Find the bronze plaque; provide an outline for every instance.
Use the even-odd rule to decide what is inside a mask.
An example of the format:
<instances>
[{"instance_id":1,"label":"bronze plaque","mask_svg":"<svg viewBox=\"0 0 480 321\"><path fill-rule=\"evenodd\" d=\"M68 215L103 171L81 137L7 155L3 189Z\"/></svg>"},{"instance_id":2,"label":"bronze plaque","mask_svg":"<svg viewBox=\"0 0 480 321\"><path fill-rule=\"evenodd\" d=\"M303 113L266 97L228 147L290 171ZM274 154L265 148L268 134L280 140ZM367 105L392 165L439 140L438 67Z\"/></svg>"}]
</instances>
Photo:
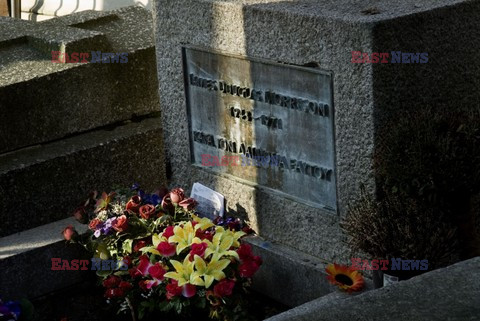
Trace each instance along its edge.
<instances>
[{"instance_id":1,"label":"bronze plaque","mask_svg":"<svg viewBox=\"0 0 480 321\"><path fill-rule=\"evenodd\" d=\"M301 67L216 53L195 48L183 48L185 85L189 122L191 155L193 164L216 173L230 175L236 179L282 193L286 197L336 211L336 189L332 76L330 72L312 68Z\"/></svg>"}]
</instances>

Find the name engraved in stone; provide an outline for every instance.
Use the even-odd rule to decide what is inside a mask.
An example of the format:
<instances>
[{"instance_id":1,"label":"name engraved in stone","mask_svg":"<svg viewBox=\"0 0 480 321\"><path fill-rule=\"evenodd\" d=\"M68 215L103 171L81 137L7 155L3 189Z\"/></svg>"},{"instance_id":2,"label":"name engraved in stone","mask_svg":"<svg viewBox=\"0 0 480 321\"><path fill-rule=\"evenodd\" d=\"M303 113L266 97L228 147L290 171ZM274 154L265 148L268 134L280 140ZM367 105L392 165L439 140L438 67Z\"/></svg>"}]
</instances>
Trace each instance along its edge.
<instances>
[{"instance_id":1,"label":"name engraved in stone","mask_svg":"<svg viewBox=\"0 0 480 321\"><path fill-rule=\"evenodd\" d=\"M293 109L321 116L328 117L329 112L329 108L328 104L310 101L309 100L295 97L291 97L270 91L263 92L259 90L232 84L229 84L224 81L203 78L191 73L189 76L190 85L206 89L207 90L219 91L226 94L256 101Z\"/></svg>"},{"instance_id":2,"label":"name engraved in stone","mask_svg":"<svg viewBox=\"0 0 480 321\"><path fill-rule=\"evenodd\" d=\"M331 181L333 170L328 168L325 168L319 165L313 164L300 160L289 158L287 156L269 152L255 147L246 145L243 143L237 144L237 142L230 141L224 138L219 137L215 139L214 135L210 134L206 134L198 131L194 131L194 141L206 145L215 147L221 150L236 154L241 154L248 158L254 159L257 157L279 158L279 170L291 170L297 173L311 176L321 180ZM237 145L240 148L237 150Z\"/></svg>"},{"instance_id":3,"label":"name engraved in stone","mask_svg":"<svg viewBox=\"0 0 480 321\"><path fill-rule=\"evenodd\" d=\"M230 178L250 182L281 192L294 199L336 211L336 187L334 133L334 111L332 93L332 76L330 72L220 54L192 48L183 48L185 88L189 121L191 157L194 164L206 170L229 175ZM227 159L233 157L252 160L260 157L276 160L277 166L256 166L202 166L202 156L208 155L214 159Z\"/></svg>"}]
</instances>

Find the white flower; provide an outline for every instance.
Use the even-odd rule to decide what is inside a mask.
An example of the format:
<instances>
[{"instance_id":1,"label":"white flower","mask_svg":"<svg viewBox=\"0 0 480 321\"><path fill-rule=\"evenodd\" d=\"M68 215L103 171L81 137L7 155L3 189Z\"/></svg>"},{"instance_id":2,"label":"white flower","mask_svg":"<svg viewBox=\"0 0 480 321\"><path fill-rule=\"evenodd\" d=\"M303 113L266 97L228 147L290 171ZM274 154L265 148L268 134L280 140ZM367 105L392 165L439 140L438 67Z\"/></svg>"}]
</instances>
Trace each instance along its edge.
<instances>
[{"instance_id":1,"label":"white flower","mask_svg":"<svg viewBox=\"0 0 480 321\"><path fill-rule=\"evenodd\" d=\"M105 210L100 211L97 215L97 218L102 221L104 221L108 219L108 212Z\"/></svg>"},{"instance_id":2,"label":"white flower","mask_svg":"<svg viewBox=\"0 0 480 321\"><path fill-rule=\"evenodd\" d=\"M118 203L114 203L113 205L112 203L112 212L116 214L117 215L123 215L123 214L125 207Z\"/></svg>"}]
</instances>

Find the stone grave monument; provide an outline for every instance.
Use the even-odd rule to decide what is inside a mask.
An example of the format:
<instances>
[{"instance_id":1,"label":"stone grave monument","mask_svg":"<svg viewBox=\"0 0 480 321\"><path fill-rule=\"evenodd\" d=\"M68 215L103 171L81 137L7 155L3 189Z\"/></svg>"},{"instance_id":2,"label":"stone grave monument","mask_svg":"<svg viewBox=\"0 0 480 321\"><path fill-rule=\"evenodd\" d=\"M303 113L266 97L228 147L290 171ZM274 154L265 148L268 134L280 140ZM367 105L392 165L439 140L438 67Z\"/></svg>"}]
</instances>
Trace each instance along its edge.
<instances>
[{"instance_id":1,"label":"stone grave monument","mask_svg":"<svg viewBox=\"0 0 480 321\"><path fill-rule=\"evenodd\" d=\"M347 1L203 0L172 1L157 0L155 16L157 61L169 178L178 186L189 186L198 181L226 196L228 212L247 215L254 228L266 242L256 242L263 251L281 245L283 253L309 255L304 262L348 262L349 254L339 224L349 204L358 197L361 184L370 192L375 192L374 152L380 133L406 110L420 110L426 106L453 108L478 105L480 93L475 87L480 66L477 53L480 37L471 37L469 31L477 30L480 1L406 1L399 4L388 1L362 2ZM248 158L264 162L248 166L241 165ZM281 274L282 280L296 277L286 272ZM311 268L321 270L320 264L314 263ZM287 283L282 286L291 290L294 285Z\"/></svg>"}]
</instances>

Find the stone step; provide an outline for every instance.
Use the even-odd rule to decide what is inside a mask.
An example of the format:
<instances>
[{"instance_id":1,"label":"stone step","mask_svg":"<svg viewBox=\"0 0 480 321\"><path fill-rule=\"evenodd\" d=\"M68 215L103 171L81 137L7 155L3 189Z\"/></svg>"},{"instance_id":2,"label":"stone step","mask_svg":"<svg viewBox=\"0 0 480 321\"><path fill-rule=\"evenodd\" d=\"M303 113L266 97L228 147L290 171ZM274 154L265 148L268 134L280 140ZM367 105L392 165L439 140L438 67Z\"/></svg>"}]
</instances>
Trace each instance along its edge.
<instances>
[{"instance_id":1,"label":"stone step","mask_svg":"<svg viewBox=\"0 0 480 321\"><path fill-rule=\"evenodd\" d=\"M329 296L340 297L349 295L338 292L337 288L327 281L327 275L325 268L328 262L301 252L285 245L268 241L258 236L252 236L244 239L252 246L252 252L261 257L263 261L263 267L254 275L253 282L253 288L269 297L290 307L295 307L320 297ZM365 279L366 288L360 294L373 288L372 282L368 279Z\"/></svg>"},{"instance_id":2,"label":"stone step","mask_svg":"<svg viewBox=\"0 0 480 321\"><path fill-rule=\"evenodd\" d=\"M400 321L419 320L449 320L456 321L479 320L480 312L479 300L480 296L480 257L476 257L469 260L463 261L447 267L435 270L407 280L352 297L336 293L313 300L295 308L270 318L264 321L325 321L348 320L396 320Z\"/></svg>"},{"instance_id":3,"label":"stone step","mask_svg":"<svg viewBox=\"0 0 480 321\"><path fill-rule=\"evenodd\" d=\"M86 11L37 23L4 17L0 17L0 112L0 153L58 139L102 126L129 119L134 115L140 116L160 111L151 12L136 6L106 12ZM126 53L127 63L52 63L52 51L85 53L90 55L86 61L92 61L92 52L113 53Z\"/></svg>"},{"instance_id":4,"label":"stone step","mask_svg":"<svg viewBox=\"0 0 480 321\"><path fill-rule=\"evenodd\" d=\"M67 218L8 236L0 238L0 291L3 297L13 300L23 298L32 299L56 290L64 288L95 276L91 271L52 271L52 258L60 258L68 260L77 259L90 259L89 254L79 244L66 244L61 233L66 226L73 225L79 233L83 233L87 227L77 222L72 218Z\"/></svg>"},{"instance_id":5,"label":"stone step","mask_svg":"<svg viewBox=\"0 0 480 321\"><path fill-rule=\"evenodd\" d=\"M39 145L0 155L0 222L0 236L5 236L68 217L91 190L107 191L115 186L127 187L136 182L147 190L152 190L165 183L165 165L163 159L163 148L161 120L155 117L135 122L127 122L119 125L113 129L100 129L43 145Z\"/></svg>"}]
</instances>

